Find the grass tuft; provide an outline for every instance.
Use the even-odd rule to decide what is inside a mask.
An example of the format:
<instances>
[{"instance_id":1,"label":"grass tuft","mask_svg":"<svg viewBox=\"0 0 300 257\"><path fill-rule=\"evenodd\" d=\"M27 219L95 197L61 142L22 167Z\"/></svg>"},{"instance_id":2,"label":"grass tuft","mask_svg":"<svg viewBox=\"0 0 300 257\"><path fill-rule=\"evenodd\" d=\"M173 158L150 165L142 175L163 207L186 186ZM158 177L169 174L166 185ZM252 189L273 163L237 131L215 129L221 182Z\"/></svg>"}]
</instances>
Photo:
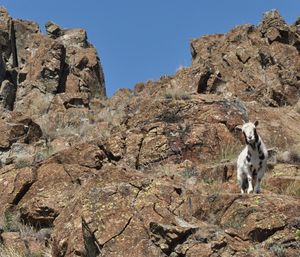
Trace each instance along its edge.
<instances>
[{"instance_id":1,"label":"grass tuft","mask_svg":"<svg viewBox=\"0 0 300 257\"><path fill-rule=\"evenodd\" d=\"M166 99L181 100L189 100L191 99L191 95L187 92L182 89L172 88L174 89L167 89L165 93L165 97Z\"/></svg>"}]
</instances>

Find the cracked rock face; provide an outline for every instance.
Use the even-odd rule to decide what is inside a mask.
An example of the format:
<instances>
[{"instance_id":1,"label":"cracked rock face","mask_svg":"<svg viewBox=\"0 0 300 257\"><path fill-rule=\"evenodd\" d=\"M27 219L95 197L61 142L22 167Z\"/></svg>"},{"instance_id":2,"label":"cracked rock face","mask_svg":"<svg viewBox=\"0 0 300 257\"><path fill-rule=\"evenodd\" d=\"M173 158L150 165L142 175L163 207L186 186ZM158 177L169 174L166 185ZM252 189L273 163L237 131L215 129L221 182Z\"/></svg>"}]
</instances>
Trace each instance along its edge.
<instances>
[{"instance_id":1,"label":"cracked rock face","mask_svg":"<svg viewBox=\"0 0 300 257\"><path fill-rule=\"evenodd\" d=\"M10 96L8 104L4 104L4 108L11 110L16 109L24 112L31 109L38 109L38 103L33 102L33 98L37 97L46 103L49 107L51 103L51 99L47 94L54 95L64 93L88 93L90 98L106 98L104 77L100 60L95 49L87 40L86 32L82 29L61 29L55 24L47 23L48 35L42 34L37 23L34 22L11 18L5 9L2 7L0 21L1 35L0 82L6 80L13 84L10 90L5 94ZM34 89L38 89L36 95L31 94ZM45 113L37 111L36 115L41 115ZM5 83L1 88L6 87Z\"/></svg>"},{"instance_id":2,"label":"cracked rock face","mask_svg":"<svg viewBox=\"0 0 300 257\"><path fill-rule=\"evenodd\" d=\"M243 256L236 253L246 254L253 245L260 245L255 254L260 254L268 256L269 248L284 238L293 238L294 231L291 227L300 208L299 201L282 196L274 195L264 196L258 195L242 196L238 194L226 193L209 195L204 192L191 193L192 188L184 188L180 183L166 179L156 179L134 172L109 165L105 167L99 177L88 182L54 222L55 228L53 237L56 247L54 251L56 255L73 256L77 254L81 256L124 256L128 254L132 256L200 256L210 256L216 253L222 256ZM286 251L292 254L298 254L299 250L287 247ZM292 241L297 244L295 237Z\"/></svg>"},{"instance_id":3,"label":"cracked rock face","mask_svg":"<svg viewBox=\"0 0 300 257\"><path fill-rule=\"evenodd\" d=\"M236 96L245 101L257 101L262 105L274 107L289 105L293 105L298 101L300 89L299 74L300 61L299 52L300 37L299 30L299 25L288 25L277 11L270 11L264 15L263 20L260 25L256 26L249 24L238 26L225 34L208 35L192 40L190 45L192 57L192 66L180 69L175 76L166 76L155 82L150 81L145 83L141 83L136 86L136 93L157 95L169 90L174 90L180 88L184 91L203 94L216 94L224 96Z\"/></svg>"},{"instance_id":4,"label":"cracked rock face","mask_svg":"<svg viewBox=\"0 0 300 257\"><path fill-rule=\"evenodd\" d=\"M111 99L106 99L103 70L95 48L89 43L85 29L65 29L51 21L46 24L46 36L35 22L12 19L4 8L0 8L0 202L0 242L33 255L51 248L51 257L122 257L127 256L142 257L250 256L300 256L299 152L300 140L299 83L299 19L292 25L288 25L276 10L267 12L258 26L242 24L225 34L204 36L191 42L192 63L190 67L182 68L173 76L162 76L159 80L136 84L134 90L120 89ZM262 194L240 195L236 180L236 158L244 146L243 135L236 130L236 126L248 121L259 120L258 132L273 155L268 164L269 169L263 179ZM11 223L14 219L36 230L29 235Z\"/></svg>"},{"instance_id":5,"label":"cracked rock face","mask_svg":"<svg viewBox=\"0 0 300 257\"><path fill-rule=\"evenodd\" d=\"M299 73L299 35L296 31L294 26L288 26L276 10L266 13L261 24L257 27L250 25L238 26L228 33L223 35L211 36L206 36L202 38L191 41L191 47L193 55L193 67L209 67L212 72L205 81L200 79L198 84L199 90L203 93L210 93L233 94L247 101L259 98L260 102L266 105L275 106L292 105L296 103L299 98L299 79L296 78ZM213 79L214 75L218 77L218 80Z\"/></svg>"}]
</instances>

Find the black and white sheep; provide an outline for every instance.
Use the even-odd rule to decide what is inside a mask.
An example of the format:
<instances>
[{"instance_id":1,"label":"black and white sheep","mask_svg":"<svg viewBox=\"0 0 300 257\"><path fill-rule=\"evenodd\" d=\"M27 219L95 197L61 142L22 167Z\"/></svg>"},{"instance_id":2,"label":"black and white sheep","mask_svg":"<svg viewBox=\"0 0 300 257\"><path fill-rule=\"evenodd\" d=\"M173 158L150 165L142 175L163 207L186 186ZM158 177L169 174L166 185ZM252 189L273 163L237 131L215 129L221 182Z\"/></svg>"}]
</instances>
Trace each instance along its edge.
<instances>
[{"instance_id":1,"label":"black and white sheep","mask_svg":"<svg viewBox=\"0 0 300 257\"><path fill-rule=\"evenodd\" d=\"M255 180L255 186L254 193L260 193L260 186L263 175L264 176L267 166L268 151L261 138L257 132L258 120L254 123L250 122L243 124L243 127L238 126L237 129L241 129L244 135L246 143L246 147L242 151L239 156L237 162L237 179L242 193L249 193L253 192L253 180Z\"/></svg>"}]
</instances>

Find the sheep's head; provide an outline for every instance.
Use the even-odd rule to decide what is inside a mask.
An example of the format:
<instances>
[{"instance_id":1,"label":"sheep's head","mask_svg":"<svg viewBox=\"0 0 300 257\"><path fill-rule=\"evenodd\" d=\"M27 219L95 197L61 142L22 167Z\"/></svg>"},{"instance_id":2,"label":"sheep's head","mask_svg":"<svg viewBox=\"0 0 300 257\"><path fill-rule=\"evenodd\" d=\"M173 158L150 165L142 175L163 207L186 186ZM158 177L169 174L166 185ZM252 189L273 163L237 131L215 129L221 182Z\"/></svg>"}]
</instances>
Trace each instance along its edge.
<instances>
[{"instance_id":1,"label":"sheep's head","mask_svg":"<svg viewBox=\"0 0 300 257\"><path fill-rule=\"evenodd\" d=\"M238 126L236 127L237 129L242 131L244 135L246 143L251 145L258 141L258 135L256 129L256 128L258 125L258 121L253 122L255 123L249 122L245 123L241 126Z\"/></svg>"}]
</instances>

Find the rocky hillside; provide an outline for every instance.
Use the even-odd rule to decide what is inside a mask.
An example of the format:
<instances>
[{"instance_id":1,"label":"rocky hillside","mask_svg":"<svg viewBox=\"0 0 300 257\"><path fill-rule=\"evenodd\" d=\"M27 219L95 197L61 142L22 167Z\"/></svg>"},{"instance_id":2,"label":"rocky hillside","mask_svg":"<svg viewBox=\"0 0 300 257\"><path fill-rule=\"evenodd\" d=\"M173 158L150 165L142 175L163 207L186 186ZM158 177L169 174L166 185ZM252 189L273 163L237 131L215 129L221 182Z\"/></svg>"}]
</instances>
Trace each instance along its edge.
<instances>
[{"instance_id":1,"label":"rocky hillside","mask_svg":"<svg viewBox=\"0 0 300 257\"><path fill-rule=\"evenodd\" d=\"M137 84L133 90L121 89L110 99L106 98L103 70L95 49L87 40L86 32L82 29L64 29L52 22L45 24L47 34L41 33L37 23L11 18L5 9L0 8L0 106L1 110L0 137L0 228L1 252L9 252L12 248L16 256L91 257L159 256L182 257L210 256L295 256L300 254L300 18L292 25L287 24L277 11L266 12L260 25L241 25L225 34L204 36L191 42L192 65L182 69L172 76L163 76L157 81L149 81ZM272 155L263 181L262 194L241 195L237 186L235 161L244 144L242 135L234 129L244 120L260 120L259 132Z\"/></svg>"}]
</instances>

